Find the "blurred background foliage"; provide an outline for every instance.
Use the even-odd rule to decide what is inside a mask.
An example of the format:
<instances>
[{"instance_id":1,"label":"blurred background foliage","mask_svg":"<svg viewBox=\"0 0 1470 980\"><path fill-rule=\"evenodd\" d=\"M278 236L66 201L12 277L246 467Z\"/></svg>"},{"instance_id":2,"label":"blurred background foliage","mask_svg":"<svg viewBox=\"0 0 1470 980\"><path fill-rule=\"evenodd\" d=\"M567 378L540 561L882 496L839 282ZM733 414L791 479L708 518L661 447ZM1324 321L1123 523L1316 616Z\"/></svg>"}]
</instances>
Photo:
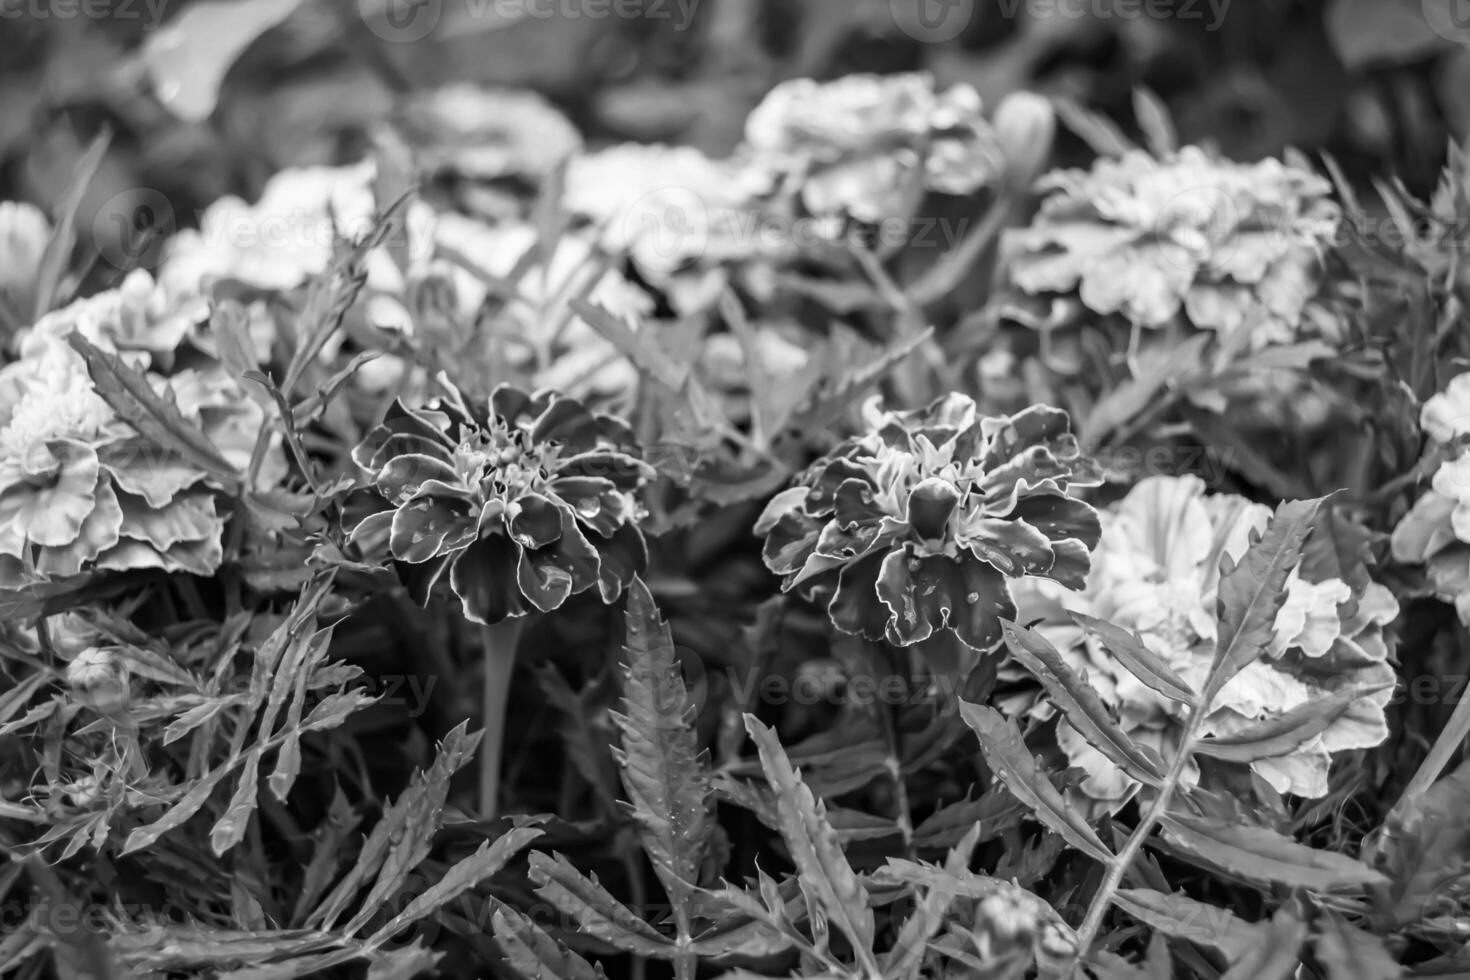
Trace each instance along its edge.
<instances>
[{"instance_id":1,"label":"blurred background foliage","mask_svg":"<svg viewBox=\"0 0 1470 980\"><path fill-rule=\"evenodd\" d=\"M1387 172L1422 194L1433 186L1450 140L1463 140L1470 128L1470 36L1452 0L875 0L415 0L255 0L0 0L0 197L54 207L92 137L106 127L115 135L79 217L99 230L113 225L108 212L133 216L142 190L165 195L175 212L162 220L188 228L206 204L229 192L252 198L269 175L283 167L350 162L414 92L459 82L533 89L561 108L592 144L620 140L689 143L718 156L737 144L745 116L772 85L791 77L833 78L856 71L930 70L942 85L971 82L991 106L1008 92L1027 88L1074 101L1127 124L1138 85L1161 94L1187 142L1213 142L1229 157L1250 161L1294 147L1331 152L1354 179ZM1083 145L1062 143L1059 162L1086 158Z\"/></svg>"}]
</instances>

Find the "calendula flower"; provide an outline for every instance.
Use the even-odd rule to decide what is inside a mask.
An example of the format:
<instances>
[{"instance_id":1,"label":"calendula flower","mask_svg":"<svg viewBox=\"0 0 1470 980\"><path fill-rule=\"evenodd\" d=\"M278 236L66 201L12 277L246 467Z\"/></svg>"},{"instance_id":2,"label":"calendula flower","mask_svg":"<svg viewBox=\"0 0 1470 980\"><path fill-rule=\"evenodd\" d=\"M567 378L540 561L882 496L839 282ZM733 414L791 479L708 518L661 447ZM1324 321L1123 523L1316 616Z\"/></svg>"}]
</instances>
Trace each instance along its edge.
<instances>
[{"instance_id":1,"label":"calendula flower","mask_svg":"<svg viewBox=\"0 0 1470 980\"><path fill-rule=\"evenodd\" d=\"M1045 582L1029 582L1017 593L1021 620L1031 622L1086 679L1132 739L1168 757L1183 733L1182 708L1155 694L1075 624L1067 611L1081 612L1135 632L1195 690L1202 691L1215 654L1217 593L1221 556L1238 561L1271 517L1269 508L1229 494L1208 494L1198 477L1153 476L1142 480L1116 507L1102 514L1102 536L1083 590L1068 594ZM1398 606L1389 589L1372 582L1359 594L1340 578L1311 579L1296 569L1287 580L1285 602L1275 618L1275 637L1266 653L1231 679L1214 699L1202 734L1226 736L1342 690L1363 691L1324 731L1283 756L1255 761L1250 768L1278 791L1308 798L1324 796L1332 754L1379 744L1388 734L1384 713L1394 678L1382 629L1397 616ZM1138 787L1062 719L1057 728L1057 741L1072 763L1087 772L1081 792L1106 809L1117 810Z\"/></svg>"},{"instance_id":2,"label":"calendula flower","mask_svg":"<svg viewBox=\"0 0 1470 980\"><path fill-rule=\"evenodd\" d=\"M1341 210L1329 199L1330 183L1309 170L1272 159L1243 165L1212 157L1198 147L1186 147L1161 160L1139 150L1097 162L1090 171L1060 170L1042 178L1037 186L1046 196L1031 226L1007 234L1005 246L1011 278L1020 289L1031 294L1077 294L1087 307L1098 314L1117 314L1139 327L1158 328L1183 315L1192 326L1227 334L1249 325L1252 345L1292 341L1321 280L1321 256L1339 229Z\"/></svg>"},{"instance_id":3,"label":"calendula flower","mask_svg":"<svg viewBox=\"0 0 1470 980\"><path fill-rule=\"evenodd\" d=\"M671 275L702 260L711 264L744 257L755 251L756 217L750 209L752 190L745 173L735 162L712 159L694 147L629 143L575 156L568 162L562 203L567 212L590 222L602 247L614 255L628 255L648 279L662 286Z\"/></svg>"},{"instance_id":4,"label":"calendula flower","mask_svg":"<svg viewBox=\"0 0 1470 980\"><path fill-rule=\"evenodd\" d=\"M654 473L639 457L629 429L618 419L589 411L575 400L547 391L531 394L502 384L483 406L473 406L458 393L418 410L396 402L386 419L354 451L355 462L370 476L379 510L356 523L349 538L369 555L386 551L415 598L422 603L445 572L468 620L490 625L535 610L547 611L560 607L569 596L597 587L604 601L612 602L646 563L646 547L640 530L637 491Z\"/></svg>"},{"instance_id":5,"label":"calendula flower","mask_svg":"<svg viewBox=\"0 0 1470 980\"><path fill-rule=\"evenodd\" d=\"M948 628L973 649L990 650L1001 640L1000 620L1016 614L1007 580L1025 575L1044 576L1074 589L1083 585L1099 532L1097 515L1089 505L1068 495L1069 488L1096 483L1091 464L1080 455L1065 411L1040 405L1008 417L982 417L970 397L954 392L917 411L885 412L874 398L863 408L868 432L845 442L810 467L794 486L773 498L755 527L765 538L764 558L768 568L784 577L783 590L798 588L826 601L833 623L842 631L907 646Z\"/></svg>"},{"instance_id":6,"label":"calendula flower","mask_svg":"<svg viewBox=\"0 0 1470 980\"><path fill-rule=\"evenodd\" d=\"M745 135L753 169L773 185L797 187L806 210L817 215L844 215L868 222L912 215L926 191L966 195L996 179L1005 169L1004 157L983 114L979 94L967 84L937 92L933 77L925 72L889 75L855 74L825 83L803 78L778 84L747 118Z\"/></svg>"},{"instance_id":7,"label":"calendula flower","mask_svg":"<svg viewBox=\"0 0 1470 980\"><path fill-rule=\"evenodd\" d=\"M1462 621L1470 625L1470 447L1456 452L1450 447L1470 433L1470 372L1452 378L1445 391L1429 398L1421 412L1421 426L1429 439L1427 450L1445 457L1431 479L1431 484L1395 528L1390 542L1395 560L1408 564L1426 564L1431 588L1441 600L1453 602Z\"/></svg>"},{"instance_id":8,"label":"calendula flower","mask_svg":"<svg viewBox=\"0 0 1470 980\"><path fill-rule=\"evenodd\" d=\"M128 274L118 287L74 302L43 317L21 335L18 346L21 357L32 356L47 345L63 343L74 330L96 346L125 355L146 365L157 355L172 353L190 332L210 318L208 301L197 295L172 295L145 270L139 269Z\"/></svg>"},{"instance_id":9,"label":"calendula flower","mask_svg":"<svg viewBox=\"0 0 1470 980\"><path fill-rule=\"evenodd\" d=\"M0 369L0 580L12 585L94 569L117 570L149 568L209 575L222 559L222 524L211 476L171 451L159 448L119 419L94 389L82 358L62 340L32 341L26 357ZM237 383L217 368L207 372L188 369L168 379L150 375L156 393L175 402L186 421L198 427L227 460L244 469L265 419L263 410L246 396ZM271 449L261 470L263 486L285 471L279 447Z\"/></svg>"},{"instance_id":10,"label":"calendula flower","mask_svg":"<svg viewBox=\"0 0 1470 980\"><path fill-rule=\"evenodd\" d=\"M410 94L394 114L394 121L417 158L420 168L427 174L445 174L476 179L525 178L538 180L550 174L563 160L582 149L582 136L563 114L541 96L531 91L482 87L465 83Z\"/></svg>"}]
</instances>

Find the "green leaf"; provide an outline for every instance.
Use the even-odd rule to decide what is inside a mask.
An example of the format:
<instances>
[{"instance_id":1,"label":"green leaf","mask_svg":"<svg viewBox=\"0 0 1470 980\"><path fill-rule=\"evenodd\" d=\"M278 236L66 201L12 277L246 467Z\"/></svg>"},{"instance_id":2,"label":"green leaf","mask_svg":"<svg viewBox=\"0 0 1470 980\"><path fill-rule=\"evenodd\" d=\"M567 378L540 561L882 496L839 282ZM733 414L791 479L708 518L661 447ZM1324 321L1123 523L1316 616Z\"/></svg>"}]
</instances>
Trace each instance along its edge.
<instances>
[{"instance_id":1,"label":"green leaf","mask_svg":"<svg viewBox=\"0 0 1470 980\"><path fill-rule=\"evenodd\" d=\"M1470 761L1463 762L1451 775L1438 779L1421 797L1400 802L1365 849L1365 859L1389 877L1389 886L1374 891L1374 916L1388 931L1414 925L1435 928L1440 914L1458 926L1459 893L1464 880L1470 875L1470 824L1464 817L1470 810Z\"/></svg>"},{"instance_id":2,"label":"green leaf","mask_svg":"<svg viewBox=\"0 0 1470 980\"><path fill-rule=\"evenodd\" d=\"M1261 942L1263 928L1257 924L1244 922L1228 910L1191 899L1181 893L1168 895L1148 888L1119 889L1115 896L1116 904L1149 927L1172 938L1184 940L1219 951L1231 962L1238 960Z\"/></svg>"},{"instance_id":3,"label":"green leaf","mask_svg":"<svg viewBox=\"0 0 1470 980\"><path fill-rule=\"evenodd\" d=\"M1192 707L1198 703L1198 695L1166 662L1146 646L1138 634L1104 621L1069 609L1068 613L1075 622L1096 639L1127 669L1143 684L1166 699Z\"/></svg>"},{"instance_id":4,"label":"green leaf","mask_svg":"<svg viewBox=\"0 0 1470 980\"><path fill-rule=\"evenodd\" d=\"M1207 711L1216 694L1242 669L1263 654L1275 638L1274 622L1286 598L1286 581L1296 565L1324 498L1280 503L1263 534L1253 540L1239 562L1233 564L1227 555L1221 558L1221 578L1218 586L1216 651L1202 696L1201 709Z\"/></svg>"},{"instance_id":5,"label":"green leaf","mask_svg":"<svg viewBox=\"0 0 1470 980\"><path fill-rule=\"evenodd\" d=\"M1330 727L1357 701L1393 684L1343 689L1320 700L1309 701L1275 717L1257 721L1230 735L1204 738L1194 744L1193 751L1197 754L1232 762L1249 764L1258 760L1279 757L1289 754Z\"/></svg>"},{"instance_id":6,"label":"green leaf","mask_svg":"<svg viewBox=\"0 0 1470 980\"><path fill-rule=\"evenodd\" d=\"M1039 633L1002 618L1002 630L1013 657L1043 684L1071 723L1090 745L1135 779L1156 787L1161 786L1164 776L1162 760L1139 746L1118 726L1096 692L1069 668L1056 648Z\"/></svg>"},{"instance_id":7,"label":"green leaf","mask_svg":"<svg viewBox=\"0 0 1470 980\"><path fill-rule=\"evenodd\" d=\"M515 827L493 841L485 841L471 854L450 867L438 881L417 896L367 941L374 946L385 943L406 926L442 908L461 894L497 873L517 854L543 833L538 827Z\"/></svg>"},{"instance_id":8,"label":"green leaf","mask_svg":"<svg viewBox=\"0 0 1470 980\"><path fill-rule=\"evenodd\" d=\"M1061 794L1038 767L1014 722L989 707L959 701L961 716L977 734L986 762L1011 792L1044 824L1058 834L1074 848L1105 864L1113 862L1113 856L1084 818L1069 806Z\"/></svg>"},{"instance_id":9,"label":"green leaf","mask_svg":"<svg viewBox=\"0 0 1470 980\"><path fill-rule=\"evenodd\" d=\"M676 363L657 342L657 338L650 329L635 330L622 319L604 308L579 297L570 299L570 308L605 339L631 360L641 370L674 393L682 393L688 384L694 383L690 373L690 366Z\"/></svg>"},{"instance_id":10,"label":"green leaf","mask_svg":"<svg viewBox=\"0 0 1470 980\"><path fill-rule=\"evenodd\" d=\"M1315 920L1314 952L1319 963L1325 968L1327 980L1399 980L1404 974L1404 970L1386 946L1382 937L1374 935L1345 921L1341 916L1326 910L1319 910Z\"/></svg>"},{"instance_id":11,"label":"green leaf","mask_svg":"<svg viewBox=\"0 0 1470 980\"><path fill-rule=\"evenodd\" d=\"M1252 881L1274 883L1317 891L1327 891L1338 888L1359 888L1385 882L1384 876L1359 860L1344 854L1314 849L1266 828L1178 814L1166 814L1160 821L1168 837L1189 853L1232 873Z\"/></svg>"},{"instance_id":12,"label":"green leaf","mask_svg":"<svg viewBox=\"0 0 1470 980\"><path fill-rule=\"evenodd\" d=\"M875 925L867 894L842 851L834 830L827 819L823 802L817 798L792 766L774 731L749 714L744 716L746 728L757 748L767 781L776 796L782 836L792 856L814 922L820 916L837 925L849 941L859 961L870 977L880 975L873 951Z\"/></svg>"},{"instance_id":13,"label":"green leaf","mask_svg":"<svg viewBox=\"0 0 1470 980\"><path fill-rule=\"evenodd\" d=\"M611 715L621 735L621 750L614 751L644 849L670 898L686 917L689 900L700 882L700 873L713 829L711 784L705 755L700 751L693 723L694 707L689 700L669 628L661 619L647 586L636 576L629 587L626 623L623 712Z\"/></svg>"},{"instance_id":14,"label":"green leaf","mask_svg":"<svg viewBox=\"0 0 1470 980\"><path fill-rule=\"evenodd\" d=\"M258 748L247 755L236 788L226 812L217 820L211 830L211 847L216 857L220 857L243 840L251 817L258 804L257 795L260 757L263 750Z\"/></svg>"},{"instance_id":15,"label":"green leaf","mask_svg":"<svg viewBox=\"0 0 1470 980\"><path fill-rule=\"evenodd\" d=\"M1133 90L1132 101L1135 118L1143 134L1146 146L1150 153L1158 157L1166 157L1178 150L1178 136L1166 106L1153 91L1145 87L1137 87Z\"/></svg>"},{"instance_id":16,"label":"green leaf","mask_svg":"<svg viewBox=\"0 0 1470 980\"><path fill-rule=\"evenodd\" d=\"M35 309L17 311L23 316L30 315L29 323L39 319L54 307L62 304L61 285L77 243L76 220L79 209L105 155L111 139L111 129L104 129L77 160L60 204L51 236L43 252L37 275Z\"/></svg>"},{"instance_id":17,"label":"green leaf","mask_svg":"<svg viewBox=\"0 0 1470 980\"><path fill-rule=\"evenodd\" d=\"M1298 975L1301 962L1300 952L1306 937L1306 924L1293 908L1294 903L1288 903L1277 910L1268 928L1263 930L1262 941L1233 963L1221 980L1287 980Z\"/></svg>"},{"instance_id":18,"label":"green leaf","mask_svg":"<svg viewBox=\"0 0 1470 980\"><path fill-rule=\"evenodd\" d=\"M932 326L912 336L896 341L866 364L843 373L836 383L823 389L819 388L810 401L790 416L784 426L785 430L806 434L829 424L857 398L930 340L934 333Z\"/></svg>"},{"instance_id":19,"label":"green leaf","mask_svg":"<svg viewBox=\"0 0 1470 980\"><path fill-rule=\"evenodd\" d=\"M1104 157L1119 157L1132 150L1137 148L1115 124L1105 116L1088 109L1073 99L1065 96L1053 96L1052 101L1058 117L1064 125L1080 138L1098 155Z\"/></svg>"},{"instance_id":20,"label":"green leaf","mask_svg":"<svg viewBox=\"0 0 1470 980\"><path fill-rule=\"evenodd\" d=\"M511 967L529 980L602 980L603 974L600 967L594 967L583 958L547 934L529 919L509 907L501 907L493 914L492 925L495 937Z\"/></svg>"},{"instance_id":21,"label":"green leaf","mask_svg":"<svg viewBox=\"0 0 1470 980\"><path fill-rule=\"evenodd\" d=\"M594 878L583 875L560 854L549 855L538 851L530 855L529 877L538 895L575 921L579 930L621 950L640 956L669 959L678 953L678 948L637 914L619 901Z\"/></svg>"},{"instance_id":22,"label":"green leaf","mask_svg":"<svg viewBox=\"0 0 1470 980\"><path fill-rule=\"evenodd\" d=\"M151 823L133 830L124 843L122 854L126 855L151 846L165 833L181 825L201 809L215 788L227 773L233 769L232 765L225 763L200 779L160 817Z\"/></svg>"},{"instance_id":23,"label":"green leaf","mask_svg":"<svg viewBox=\"0 0 1470 980\"><path fill-rule=\"evenodd\" d=\"M234 491L240 484L240 475L203 434L197 425L186 420L179 410L171 394L164 398L156 394L145 373L121 360L117 355L102 350L93 345L77 331L68 336L69 344L83 357L97 393L111 406L118 416L142 436L160 447L177 453L188 462L213 478L228 491Z\"/></svg>"},{"instance_id":24,"label":"green leaf","mask_svg":"<svg viewBox=\"0 0 1470 980\"><path fill-rule=\"evenodd\" d=\"M1099 400L1080 422L1078 437L1083 446L1092 447L1101 444L1106 436L1130 422L1142 412L1156 406L1166 395L1162 394L1166 388L1186 385L1202 368L1204 350L1211 340L1210 333L1198 333L1157 355L1141 354L1139 363L1140 375L1115 387Z\"/></svg>"}]
</instances>

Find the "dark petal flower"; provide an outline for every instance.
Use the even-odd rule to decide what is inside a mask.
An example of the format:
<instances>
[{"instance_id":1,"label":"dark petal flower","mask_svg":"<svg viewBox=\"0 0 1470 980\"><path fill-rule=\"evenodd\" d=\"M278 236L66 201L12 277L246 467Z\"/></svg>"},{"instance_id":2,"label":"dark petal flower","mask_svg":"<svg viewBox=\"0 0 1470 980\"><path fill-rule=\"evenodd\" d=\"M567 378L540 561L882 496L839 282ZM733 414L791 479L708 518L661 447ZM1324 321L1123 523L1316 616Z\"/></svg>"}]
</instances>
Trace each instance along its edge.
<instances>
[{"instance_id":1,"label":"dark petal flower","mask_svg":"<svg viewBox=\"0 0 1470 980\"><path fill-rule=\"evenodd\" d=\"M389 543L390 554L401 562L416 564L466 547L476 536L475 517L471 503L454 498L427 497L401 506L393 513Z\"/></svg>"},{"instance_id":2,"label":"dark petal flower","mask_svg":"<svg viewBox=\"0 0 1470 980\"><path fill-rule=\"evenodd\" d=\"M944 536L947 524L960 499L960 492L952 483L938 478L929 478L918 484L911 492L908 503L907 522L921 540L937 540Z\"/></svg>"},{"instance_id":3,"label":"dark petal flower","mask_svg":"<svg viewBox=\"0 0 1470 980\"><path fill-rule=\"evenodd\" d=\"M642 534L634 524L626 523L618 526L609 540L598 544L601 560L598 585L604 603L614 602L629 585L635 575L640 575L647 569L648 557L647 546Z\"/></svg>"},{"instance_id":4,"label":"dark petal flower","mask_svg":"<svg viewBox=\"0 0 1470 980\"><path fill-rule=\"evenodd\" d=\"M878 598L877 585L885 553L878 552L843 566L838 579L836 590L828 606L828 614L835 626L841 631L874 640L881 640L884 636L890 612Z\"/></svg>"},{"instance_id":5,"label":"dark petal flower","mask_svg":"<svg viewBox=\"0 0 1470 980\"><path fill-rule=\"evenodd\" d=\"M1037 495L1021 499L1009 515L1012 520L1020 520L1037 529L1052 541L1080 540L1089 550L1097 546L1101 533L1100 522L1096 511L1084 502L1071 498L1052 495Z\"/></svg>"},{"instance_id":6,"label":"dark petal flower","mask_svg":"<svg viewBox=\"0 0 1470 980\"><path fill-rule=\"evenodd\" d=\"M839 486L833 500L833 513L837 524L845 528L850 528L858 524L877 522L885 515L876 505L873 496L873 486L870 479L860 478L847 478Z\"/></svg>"},{"instance_id":7,"label":"dark petal flower","mask_svg":"<svg viewBox=\"0 0 1470 980\"><path fill-rule=\"evenodd\" d=\"M455 556L451 572L451 588L460 599L464 616L474 623L492 625L508 618L524 615L529 609L518 584L516 572L520 549L505 535L493 534L480 538Z\"/></svg>"},{"instance_id":8,"label":"dark petal flower","mask_svg":"<svg viewBox=\"0 0 1470 980\"><path fill-rule=\"evenodd\" d=\"M1096 547L1081 540L1069 539L1053 543L1055 559L1047 576L1070 589L1079 591L1084 588L1091 565L1090 547Z\"/></svg>"},{"instance_id":9,"label":"dark petal flower","mask_svg":"<svg viewBox=\"0 0 1470 980\"><path fill-rule=\"evenodd\" d=\"M532 397L527 393L510 385L499 385L491 395L491 409L494 415L515 425L524 416L539 414L533 407Z\"/></svg>"},{"instance_id":10,"label":"dark petal flower","mask_svg":"<svg viewBox=\"0 0 1470 980\"><path fill-rule=\"evenodd\" d=\"M583 534L569 510L561 509L561 534L556 543L538 552L538 556L546 554L548 559L571 576L573 593L579 593L597 584L599 580L601 559L598 551Z\"/></svg>"},{"instance_id":11,"label":"dark petal flower","mask_svg":"<svg viewBox=\"0 0 1470 980\"><path fill-rule=\"evenodd\" d=\"M600 429L598 422L591 412L574 400L564 398L553 401L536 422L531 432L532 439L538 443L557 442L574 452L583 452L597 446Z\"/></svg>"},{"instance_id":12,"label":"dark petal flower","mask_svg":"<svg viewBox=\"0 0 1470 980\"><path fill-rule=\"evenodd\" d=\"M1055 554L1052 542L1043 532L1020 521L996 518L985 518L968 527L971 536L970 549L977 558L990 564L1006 576L1039 575L1048 573L1054 564Z\"/></svg>"},{"instance_id":13,"label":"dark petal flower","mask_svg":"<svg viewBox=\"0 0 1470 980\"><path fill-rule=\"evenodd\" d=\"M767 535L763 548L764 561L769 569L779 575L791 575L801 568L813 551L824 526L821 522L800 511L792 511L781 516Z\"/></svg>"},{"instance_id":14,"label":"dark petal flower","mask_svg":"<svg viewBox=\"0 0 1470 980\"><path fill-rule=\"evenodd\" d=\"M1017 614L1007 578L988 565L980 563L966 563L961 567L962 589L962 601L955 606L952 624L958 636L970 647L984 651L995 649L1002 641L1001 619L1013 620Z\"/></svg>"},{"instance_id":15,"label":"dark petal flower","mask_svg":"<svg viewBox=\"0 0 1470 980\"><path fill-rule=\"evenodd\" d=\"M508 523L509 530L516 543L527 549L539 549L554 542L561 536L561 532L564 507L558 505L543 495L532 493L518 498L516 502L517 511Z\"/></svg>"},{"instance_id":16,"label":"dark petal flower","mask_svg":"<svg viewBox=\"0 0 1470 980\"><path fill-rule=\"evenodd\" d=\"M382 423L370 432L363 442L354 448L352 455L355 462L367 472L376 472L394 453L382 452L389 440L399 435L415 437L424 444L443 444L444 436L441 431L396 400Z\"/></svg>"},{"instance_id":17,"label":"dark petal flower","mask_svg":"<svg viewBox=\"0 0 1470 980\"><path fill-rule=\"evenodd\" d=\"M453 556L448 553L421 563L413 564L394 560L393 566L398 577L415 603L422 607L427 604L430 593L450 564Z\"/></svg>"},{"instance_id":18,"label":"dark petal flower","mask_svg":"<svg viewBox=\"0 0 1470 980\"><path fill-rule=\"evenodd\" d=\"M516 570L517 582L522 593L540 612L548 612L560 607L572 592L573 582L571 574L548 559L537 559L531 551L522 551Z\"/></svg>"},{"instance_id":19,"label":"dark petal flower","mask_svg":"<svg viewBox=\"0 0 1470 980\"><path fill-rule=\"evenodd\" d=\"M885 638L894 645L906 646L928 639L932 634L949 626L954 605L962 601L960 563L943 556L916 556L909 545L887 553L882 562L875 591L889 613L885 629Z\"/></svg>"},{"instance_id":20,"label":"dark petal flower","mask_svg":"<svg viewBox=\"0 0 1470 980\"><path fill-rule=\"evenodd\" d=\"M396 504L402 504L415 496L426 481L436 481L450 485L458 483L458 477L452 466L442 460L426 455L413 453L392 457L376 474L375 483L384 497Z\"/></svg>"},{"instance_id":21,"label":"dark petal flower","mask_svg":"<svg viewBox=\"0 0 1470 980\"><path fill-rule=\"evenodd\" d=\"M631 490L655 476L651 467L631 455L620 451L595 449L590 451L562 458L558 462L556 470L557 477L598 478L608 480L620 489Z\"/></svg>"}]
</instances>

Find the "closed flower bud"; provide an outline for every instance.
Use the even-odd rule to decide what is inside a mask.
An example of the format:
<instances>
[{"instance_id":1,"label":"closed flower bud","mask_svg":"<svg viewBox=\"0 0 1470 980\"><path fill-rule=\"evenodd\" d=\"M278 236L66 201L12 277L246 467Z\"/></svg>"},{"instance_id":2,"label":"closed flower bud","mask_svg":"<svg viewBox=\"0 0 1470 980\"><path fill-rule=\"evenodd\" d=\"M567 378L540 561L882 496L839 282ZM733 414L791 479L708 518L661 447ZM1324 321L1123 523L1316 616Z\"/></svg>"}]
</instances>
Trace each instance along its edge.
<instances>
[{"instance_id":1,"label":"closed flower bud","mask_svg":"<svg viewBox=\"0 0 1470 980\"><path fill-rule=\"evenodd\" d=\"M1013 189L1025 189L1041 174L1050 156L1056 129L1056 116L1050 100L1034 93L1021 91L1009 94L997 106L992 122L997 141L1005 158L1007 181Z\"/></svg>"},{"instance_id":2,"label":"closed flower bud","mask_svg":"<svg viewBox=\"0 0 1470 980\"><path fill-rule=\"evenodd\" d=\"M79 615L73 612L68 612L51 617L47 622L48 635L52 648L61 656L69 660L75 658L95 643L98 637L97 631Z\"/></svg>"},{"instance_id":3,"label":"closed flower bud","mask_svg":"<svg viewBox=\"0 0 1470 980\"><path fill-rule=\"evenodd\" d=\"M979 903L976 913L977 922L984 925L995 938L1010 939L1035 929L1037 924L1034 910L1021 903L1013 896L1001 893L988 896Z\"/></svg>"},{"instance_id":4,"label":"closed flower bud","mask_svg":"<svg viewBox=\"0 0 1470 980\"><path fill-rule=\"evenodd\" d=\"M83 701L99 713L110 714L126 707L130 693L129 679L126 668L111 651L90 646L77 655L68 666L66 673L67 682Z\"/></svg>"}]
</instances>

